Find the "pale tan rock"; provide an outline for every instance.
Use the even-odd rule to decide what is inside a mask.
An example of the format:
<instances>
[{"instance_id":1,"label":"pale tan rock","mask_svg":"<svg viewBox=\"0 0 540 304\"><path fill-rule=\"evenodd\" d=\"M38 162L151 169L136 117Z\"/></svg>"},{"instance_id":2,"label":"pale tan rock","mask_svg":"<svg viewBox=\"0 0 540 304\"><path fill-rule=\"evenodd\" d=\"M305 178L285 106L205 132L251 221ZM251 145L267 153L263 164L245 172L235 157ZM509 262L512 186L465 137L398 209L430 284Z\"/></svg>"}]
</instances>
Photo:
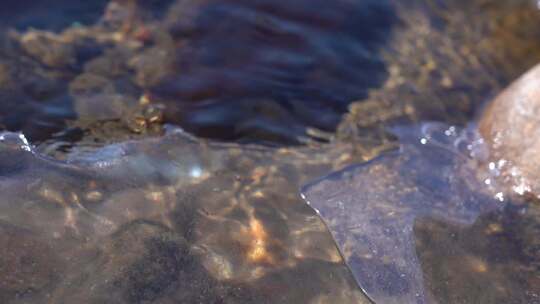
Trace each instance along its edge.
<instances>
[{"instance_id":1,"label":"pale tan rock","mask_svg":"<svg viewBox=\"0 0 540 304\"><path fill-rule=\"evenodd\" d=\"M505 182L512 186L514 191L520 194L529 193L540 194L540 143L540 65L537 65L514 82L494 99L486 108L479 122L479 130L489 148L490 169L499 171Z\"/></svg>"}]
</instances>

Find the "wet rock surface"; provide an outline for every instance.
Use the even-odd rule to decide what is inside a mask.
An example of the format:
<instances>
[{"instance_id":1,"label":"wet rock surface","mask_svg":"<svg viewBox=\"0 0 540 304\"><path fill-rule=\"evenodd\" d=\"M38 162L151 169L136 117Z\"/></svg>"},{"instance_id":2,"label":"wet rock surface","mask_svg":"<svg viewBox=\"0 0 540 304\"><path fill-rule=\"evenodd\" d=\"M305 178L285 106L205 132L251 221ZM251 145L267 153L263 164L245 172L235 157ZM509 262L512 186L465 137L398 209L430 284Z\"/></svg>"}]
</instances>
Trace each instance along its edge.
<instances>
[{"instance_id":1,"label":"wet rock surface","mask_svg":"<svg viewBox=\"0 0 540 304\"><path fill-rule=\"evenodd\" d=\"M538 167L539 161L538 152L540 144L538 140L540 133L540 92L539 88L540 82L540 67L536 66L517 80L488 105L479 124L480 131L491 147L489 157L491 164L492 170L505 177L505 183L513 186L515 190L522 193L531 192L538 195L540 191L536 182L538 178Z\"/></svg>"}]
</instances>

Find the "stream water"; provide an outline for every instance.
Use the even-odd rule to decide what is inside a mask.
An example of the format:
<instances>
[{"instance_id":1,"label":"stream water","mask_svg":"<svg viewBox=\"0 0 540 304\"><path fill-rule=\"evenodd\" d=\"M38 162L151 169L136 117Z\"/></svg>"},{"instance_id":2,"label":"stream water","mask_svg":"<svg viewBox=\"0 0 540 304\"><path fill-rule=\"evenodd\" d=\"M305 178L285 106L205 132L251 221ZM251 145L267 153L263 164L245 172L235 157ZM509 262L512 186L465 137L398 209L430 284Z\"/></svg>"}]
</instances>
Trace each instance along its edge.
<instances>
[{"instance_id":1,"label":"stream water","mask_svg":"<svg viewBox=\"0 0 540 304\"><path fill-rule=\"evenodd\" d=\"M493 0L456 1L304 0L176 0L48 1L21 2L6 0L0 13L0 303L409 303L540 303L539 203L531 198L506 198L504 204L480 176L478 160L454 146L461 131L504 86L540 60L540 13L529 0L506 3Z\"/></svg>"}]
</instances>

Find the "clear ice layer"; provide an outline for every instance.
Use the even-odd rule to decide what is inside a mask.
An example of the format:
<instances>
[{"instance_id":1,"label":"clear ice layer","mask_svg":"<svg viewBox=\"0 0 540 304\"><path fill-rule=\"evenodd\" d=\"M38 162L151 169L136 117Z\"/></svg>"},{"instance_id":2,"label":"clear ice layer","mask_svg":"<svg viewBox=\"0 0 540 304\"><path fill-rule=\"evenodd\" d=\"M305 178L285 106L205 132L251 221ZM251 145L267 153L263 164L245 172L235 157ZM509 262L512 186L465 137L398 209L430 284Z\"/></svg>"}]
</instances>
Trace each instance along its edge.
<instances>
[{"instance_id":1,"label":"clear ice layer","mask_svg":"<svg viewBox=\"0 0 540 304\"><path fill-rule=\"evenodd\" d=\"M512 201L502 196L488 181L479 165L484 150L465 131L459 132L453 127L435 124L426 124L417 128L395 128L401 144L400 150L382 155L369 162L347 168L329 175L304 187L303 196L325 221L360 286L373 301L379 304L448 303L540 303L540 254L538 237L540 230L540 205L518 197Z\"/></svg>"}]
</instances>

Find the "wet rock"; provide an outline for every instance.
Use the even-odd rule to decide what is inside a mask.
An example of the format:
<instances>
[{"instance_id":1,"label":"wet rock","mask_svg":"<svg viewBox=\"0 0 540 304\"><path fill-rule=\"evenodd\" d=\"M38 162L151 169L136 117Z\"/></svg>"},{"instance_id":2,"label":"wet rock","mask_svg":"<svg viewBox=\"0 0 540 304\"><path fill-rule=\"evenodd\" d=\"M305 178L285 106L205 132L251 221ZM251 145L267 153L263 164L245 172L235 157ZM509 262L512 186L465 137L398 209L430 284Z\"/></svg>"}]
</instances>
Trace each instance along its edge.
<instances>
[{"instance_id":1,"label":"wet rock","mask_svg":"<svg viewBox=\"0 0 540 304\"><path fill-rule=\"evenodd\" d=\"M479 123L479 129L490 148L489 158L491 169L496 174L501 176L505 183L521 194L529 192L540 196L540 186L537 182L540 178L539 171L540 159L538 155L540 148L540 94L540 66L536 66L512 84L493 100L486 108Z\"/></svg>"}]
</instances>

